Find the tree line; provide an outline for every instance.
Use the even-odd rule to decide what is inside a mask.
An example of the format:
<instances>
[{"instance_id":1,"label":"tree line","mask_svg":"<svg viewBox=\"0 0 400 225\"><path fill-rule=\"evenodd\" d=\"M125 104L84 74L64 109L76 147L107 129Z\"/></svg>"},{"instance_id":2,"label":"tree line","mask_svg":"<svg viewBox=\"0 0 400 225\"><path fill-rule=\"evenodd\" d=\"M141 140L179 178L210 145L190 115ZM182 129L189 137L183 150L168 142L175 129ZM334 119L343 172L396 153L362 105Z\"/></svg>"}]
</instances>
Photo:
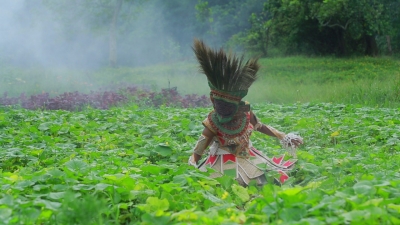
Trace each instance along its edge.
<instances>
[{"instance_id":1,"label":"tree line","mask_svg":"<svg viewBox=\"0 0 400 225\"><path fill-rule=\"evenodd\" d=\"M226 41L241 46L246 50L266 56L275 54L288 55L294 54L347 56L354 55L368 55L373 56L398 54L400 50L400 1L396 0L269 0L263 1L198 1L198 14L208 18L210 26L217 21L223 21L224 11L235 17L235 10L229 11L233 5L240 5L240 2L247 7L251 5L255 6L248 16L248 22L247 26L235 31ZM236 24L233 18L230 23ZM216 4L209 4L212 2L219 2Z\"/></svg>"},{"instance_id":2,"label":"tree line","mask_svg":"<svg viewBox=\"0 0 400 225\"><path fill-rule=\"evenodd\" d=\"M58 0L19 0L20 4L17 8L13 21L10 27L2 26L11 31L15 25L17 31L6 33L11 38L0 38L0 62L15 62L23 59L28 60L41 57L43 62L59 60L85 64L119 66L132 66L171 61L182 60L192 57L191 46L194 37L205 39L212 46L229 48L236 51L242 51L264 57L294 55L300 54L314 56L395 55L400 53L400 0L207 0ZM32 41L32 36L41 38L37 42ZM24 41L33 45L20 45ZM41 50L41 55L33 53ZM46 54L52 56L45 59ZM40 48L36 43L41 42Z\"/></svg>"}]
</instances>

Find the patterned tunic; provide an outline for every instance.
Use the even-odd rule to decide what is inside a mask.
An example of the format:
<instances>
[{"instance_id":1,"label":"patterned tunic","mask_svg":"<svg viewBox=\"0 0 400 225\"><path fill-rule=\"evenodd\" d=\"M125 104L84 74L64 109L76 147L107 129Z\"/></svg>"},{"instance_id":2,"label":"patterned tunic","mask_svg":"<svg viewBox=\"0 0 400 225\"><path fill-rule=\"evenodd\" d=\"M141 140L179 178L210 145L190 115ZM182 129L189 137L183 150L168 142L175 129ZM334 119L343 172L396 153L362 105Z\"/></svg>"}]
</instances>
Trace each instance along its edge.
<instances>
[{"instance_id":1,"label":"patterned tunic","mask_svg":"<svg viewBox=\"0 0 400 225\"><path fill-rule=\"evenodd\" d=\"M239 183L247 186L251 180L256 180L261 178L269 171L276 171L280 173L279 181L282 183L289 178L286 172L292 169L295 161L284 161L283 156L277 157L269 158L253 147L251 142L250 137L255 127L250 122L247 122L245 129L237 135L229 135L217 129L213 124L209 117L203 121L203 125L216 134L210 144L208 156L198 167L199 169L204 171L208 167L212 168L217 172L211 175L214 177L218 177L230 171L234 172ZM250 121L250 112L246 112L246 117L247 121Z\"/></svg>"}]
</instances>

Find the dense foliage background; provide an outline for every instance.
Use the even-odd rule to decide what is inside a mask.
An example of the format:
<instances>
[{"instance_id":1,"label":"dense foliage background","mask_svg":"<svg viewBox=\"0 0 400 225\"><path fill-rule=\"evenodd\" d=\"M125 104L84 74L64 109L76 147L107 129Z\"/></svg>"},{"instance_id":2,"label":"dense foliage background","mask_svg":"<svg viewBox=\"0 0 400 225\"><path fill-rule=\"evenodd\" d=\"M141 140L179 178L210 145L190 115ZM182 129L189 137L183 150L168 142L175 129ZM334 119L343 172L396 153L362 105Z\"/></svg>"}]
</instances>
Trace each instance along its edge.
<instances>
[{"instance_id":1,"label":"dense foliage background","mask_svg":"<svg viewBox=\"0 0 400 225\"><path fill-rule=\"evenodd\" d=\"M215 47L227 47L263 56L292 55L302 54L315 56L326 55L346 56L355 55L389 55L398 54L400 50L400 2L396 0L276 0L189 0L185 1L175 0L164 1L160 0L60 0L56 1L42 0L17 0L15 1L3 1L0 6L4 20L0 24L0 28L6 35L0 36L0 62L7 63L52 65L57 64L86 66L134 66L152 63L176 61L193 57L190 48L194 37L202 38Z\"/></svg>"}]
</instances>

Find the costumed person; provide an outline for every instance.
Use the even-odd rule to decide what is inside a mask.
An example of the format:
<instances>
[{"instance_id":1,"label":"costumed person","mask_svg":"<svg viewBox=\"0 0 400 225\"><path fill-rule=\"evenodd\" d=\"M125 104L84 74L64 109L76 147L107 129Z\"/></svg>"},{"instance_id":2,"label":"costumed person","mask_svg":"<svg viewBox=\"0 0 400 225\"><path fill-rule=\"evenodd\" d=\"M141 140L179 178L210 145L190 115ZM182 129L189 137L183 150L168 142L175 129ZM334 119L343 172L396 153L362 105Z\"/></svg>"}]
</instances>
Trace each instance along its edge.
<instances>
[{"instance_id":1,"label":"costumed person","mask_svg":"<svg viewBox=\"0 0 400 225\"><path fill-rule=\"evenodd\" d=\"M255 180L258 185L263 185L267 182L265 174L271 171L276 171L279 176L275 178L280 184L289 178L288 173L293 167L296 160L283 161L284 156L270 158L266 156L260 151L254 148L249 138L254 130L279 139L284 147L288 149L294 156L296 148L304 142L301 137L292 133L286 134L277 130L270 126L263 124L250 109L250 105L241 99L247 95L249 88L256 79L259 68L258 59L254 58L245 61L243 56L239 57L231 53L227 54L222 48L219 50L214 50L207 46L203 41L195 39L193 49L200 66L201 72L205 74L208 80L208 84L211 90L210 95L214 110L210 112L205 120L203 121L204 129L197 142L189 159L188 163L203 171L209 166L216 171L212 176L213 178L227 174L234 174L239 184L245 187L249 185L250 181ZM203 155L207 155L206 159L199 163Z\"/></svg>"}]
</instances>

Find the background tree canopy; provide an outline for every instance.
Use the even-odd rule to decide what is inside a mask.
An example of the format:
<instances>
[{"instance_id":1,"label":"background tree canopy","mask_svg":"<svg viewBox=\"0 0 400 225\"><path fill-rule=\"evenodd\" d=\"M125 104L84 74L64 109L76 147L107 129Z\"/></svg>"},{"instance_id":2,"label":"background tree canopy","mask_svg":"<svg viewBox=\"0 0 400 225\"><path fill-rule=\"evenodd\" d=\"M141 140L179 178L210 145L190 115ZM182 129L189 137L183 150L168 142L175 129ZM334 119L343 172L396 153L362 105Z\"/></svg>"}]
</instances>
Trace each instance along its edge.
<instances>
[{"instance_id":1,"label":"background tree canopy","mask_svg":"<svg viewBox=\"0 0 400 225\"><path fill-rule=\"evenodd\" d=\"M337 56L366 55L374 56L400 54L400 1L396 0L241 0L167 0L60 0L56 1L44 0L16 0L0 2L0 13L2 17L0 24L0 63L10 63L22 65L72 65L85 67L114 66L136 66L189 59L193 58L191 48L193 37L201 38L214 47L224 47L262 56L305 55L333 55Z\"/></svg>"}]
</instances>

